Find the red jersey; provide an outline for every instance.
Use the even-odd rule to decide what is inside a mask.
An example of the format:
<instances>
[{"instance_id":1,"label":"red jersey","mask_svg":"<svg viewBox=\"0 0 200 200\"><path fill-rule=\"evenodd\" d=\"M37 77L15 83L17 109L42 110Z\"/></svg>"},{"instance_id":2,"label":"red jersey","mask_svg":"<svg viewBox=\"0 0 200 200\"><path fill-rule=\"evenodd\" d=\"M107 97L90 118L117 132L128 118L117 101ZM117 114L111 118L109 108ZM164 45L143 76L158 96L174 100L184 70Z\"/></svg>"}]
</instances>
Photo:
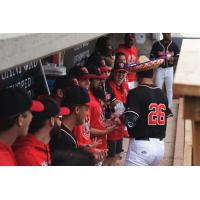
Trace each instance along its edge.
<instances>
[{"instance_id":1,"label":"red jersey","mask_svg":"<svg viewBox=\"0 0 200 200\"><path fill-rule=\"evenodd\" d=\"M91 128L93 128L101 130L105 130L106 128L105 119L103 110L103 106L102 106L100 101L93 95L91 91L89 91L90 101L90 117L91 115L90 124ZM107 136L105 135L103 136L97 136L97 138L102 140L102 144L99 145L95 148L102 149L107 149Z\"/></svg>"},{"instance_id":2,"label":"red jersey","mask_svg":"<svg viewBox=\"0 0 200 200\"><path fill-rule=\"evenodd\" d=\"M127 82L124 81L121 86L118 86L115 82L111 80L109 83L115 97L115 98L125 104L126 102L126 98L128 94L129 88ZM114 141L122 139L124 135L127 135L127 132L123 129L125 129L124 125L121 124L118 129L118 130L113 131L112 133L108 135L108 140Z\"/></svg>"},{"instance_id":3,"label":"red jersey","mask_svg":"<svg viewBox=\"0 0 200 200\"><path fill-rule=\"evenodd\" d=\"M114 81L110 80L110 86L115 97L115 98L125 104L126 102L126 98L128 94L129 90L129 88L127 82L124 81L121 86L118 86Z\"/></svg>"},{"instance_id":4,"label":"red jersey","mask_svg":"<svg viewBox=\"0 0 200 200\"><path fill-rule=\"evenodd\" d=\"M45 166L50 165L50 152L49 145L47 145L37 139L34 135L30 134L27 135L27 136L17 139L13 146L14 153L17 161L18 165L23 166Z\"/></svg>"},{"instance_id":5,"label":"red jersey","mask_svg":"<svg viewBox=\"0 0 200 200\"><path fill-rule=\"evenodd\" d=\"M74 127L73 132L74 135L76 139L78 145L80 148L80 146L92 144L92 141L90 135L90 112L89 110L87 118L84 123L84 124L77 126ZM95 152L95 148L92 148L88 150L91 152Z\"/></svg>"},{"instance_id":6,"label":"red jersey","mask_svg":"<svg viewBox=\"0 0 200 200\"><path fill-rule=\"evenodd\" d=\"M17 164L14 154L10 146L7 145L1 141L0 142L0 166L16 166Z\"/></svg>"},{"instance_id":7,"label":"red jersey","mask_svg":"<svg viewBox=\"0 0 200 200\"><path fill-rule=\"evenodd\" d=\"M125 54L126 58L127 64L134 64L138 63L138 51L136 47L135 46L131 46L131 48L129 48L125 47L122 43L120 46L119 44L119 48L116 51L116 53L119 53L120 52ZM135 80L135 73L132 72L128 74L128 81L131 82Z\"/></svg>"}]
</instances>

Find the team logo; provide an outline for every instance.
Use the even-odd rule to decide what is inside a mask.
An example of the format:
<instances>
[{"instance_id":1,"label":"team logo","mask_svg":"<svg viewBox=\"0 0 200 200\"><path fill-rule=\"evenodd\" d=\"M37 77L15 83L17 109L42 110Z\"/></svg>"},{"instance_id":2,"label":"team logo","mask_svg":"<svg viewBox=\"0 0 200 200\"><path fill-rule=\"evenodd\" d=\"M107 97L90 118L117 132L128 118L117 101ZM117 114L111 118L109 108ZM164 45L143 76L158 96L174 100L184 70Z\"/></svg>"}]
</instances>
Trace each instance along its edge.
<instances>
[{"instance_id":1,"label":"team logo","mask_svg":"<svg viewBox=\"0 0 200 200\"><path fill-rule=\"evenodd\" d=\"M89 139L90 135L90 123L88 119L86 121L85 119L84 127L83 136L87 139Z\"/></svg>"},{"instance_id":2,"label":"team logo","mask_svg":"<svg viewBox=\"0 0 200 200\"><path fill-rule=\"evenodd\" d=\"M136 63L136 56L132 54L131 54L128 56L127 63L131 64L129 63Z\"/></svg>"},{"instance_id":3,"label":"team logo","mask_svg":"<svg viewBox=\"0 0 200 200\"><path fill-rule=\"evenodd\" d=\"M142 154L147 154L147 152L145 151L141 151Z\"/></svg>"}]
</instances>

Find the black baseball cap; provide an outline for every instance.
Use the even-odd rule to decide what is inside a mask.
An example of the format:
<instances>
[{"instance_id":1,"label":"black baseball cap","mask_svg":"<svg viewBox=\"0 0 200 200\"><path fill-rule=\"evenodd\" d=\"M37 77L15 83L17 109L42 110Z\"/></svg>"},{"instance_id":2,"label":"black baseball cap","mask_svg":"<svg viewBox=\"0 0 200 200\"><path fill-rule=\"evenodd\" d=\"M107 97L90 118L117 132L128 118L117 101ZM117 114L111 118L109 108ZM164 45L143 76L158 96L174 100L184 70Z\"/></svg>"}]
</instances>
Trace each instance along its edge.
<instances>
[{"instance_id":1,"label":"black baseball cap","mask_svg":"<svg viewBox=\"0 0 200 200\"><path fill-rule=\"evenodd\" d=\"M86 67L82 66L75 66L71 68L69 72L69 75L78 79L82 79L84 80L89 79L94 77L94 76L93 74L89 74L88 69Z\"/></svg>"},{"instance_id":2,"label":"black baseball cap","mask_svg":"<svg viewBox=\"0 0 200 200\"><path fill-rule=\"evenodd\" d=\"M87 90L86 89L81 87L77 85L78 86L71 87L67 92L67 93L64 98L61 104L63 105L61 106L73 107L71 106L80 105L85 105L89 106L90 98Z\"/></svg>"},{"instance_id":3,"label":"black baseball cap","mask_svg":"<svg viewBox=\"0 0 200 200\"><path fill-rule=\"evenodd\" d=\"M45 98L45 99L39 101L44 105L44 110L41 112L40 113L36 112L32 112L34 118L37 118L39 120L47 120L51 118L52 117L59 115L60 111L60 109L57 104L53 99L49 98Z\"/></svg>"},{"instance_id":4,"label":"black baseball cap","mask_svg":"<svg viewBox=\"0 0 200 200\"><path fill-rule=\"evenodd\" d=\"M66 89L71 87L72 86L76 85L76 83L73 78L67 75L66 76L62 76L56 79L53 86L53 92L59 89Z\"/></svg>"},{"instance_id":5,"label":"black baseball cap","mask_svg":"<svg viewBox=\"0 0 200 200\"><path fill-rule=\"evenodd\" d=\"M34 100L32 100L28 93L25 89L19 88L7 88L0 91L0 118L4 119L10 117L15 116L19 114L23 113L28 110L32 111L33 112L42 112L44 109L44 107L42 103L38 101Z\"/></svg>"},{"instance_id":6,"label":"black baseball cap","mask_svg":"<svg viewBox=\"0 0 200 200\"><path fill-rule=\"evenodd\" d=\"M93 74L93 78L96 79L106 79L107 77L107 75L103 74L101 74L101 70L100 67L99 67L95 65L90 65L92 66L88 66L88 68L87 68L90 74Z\"/></svg>"}]
</instances>

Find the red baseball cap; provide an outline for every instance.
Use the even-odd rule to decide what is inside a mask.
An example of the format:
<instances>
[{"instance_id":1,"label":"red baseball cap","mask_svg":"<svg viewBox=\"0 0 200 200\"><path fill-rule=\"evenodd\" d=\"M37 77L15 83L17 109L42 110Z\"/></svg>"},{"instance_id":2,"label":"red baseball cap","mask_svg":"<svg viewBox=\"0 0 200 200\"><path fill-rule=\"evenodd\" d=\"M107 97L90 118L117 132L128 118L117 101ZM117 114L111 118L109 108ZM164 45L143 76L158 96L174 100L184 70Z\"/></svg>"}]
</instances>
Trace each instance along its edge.
<instances>
[{"instance_id":1,"label":"red baseball cap","mask_svg":"<svg viewBox=\"0 0 200 200\"><path fill-rule=\"evenodd\" d=\"M60 110L59 115L61 116L65 116L70 114L70 109L67 107L60 107Z\"/></svg>"},{"instance_id":2,"label":"red baseball cap","mask_svg":"<svg viewBox=\"0 0 200 200\"><path fill-rule=\"evenodd\" d=\"M87 68L83 66L76 66L70 69L72 70L69 71L69 75L74 77L78 79L86 80L87 79L94 78L94 74L91 74L89 73Z\"/></svg>"},{"instance_id":3,"label":"red baseball cap","mask_svg":"<svg viewBox=\"0 0 200 200\"><path fill-rule=\"evenodd\" d=\"M111 67L105 66L101 66L100 68L101 72L102 74L102 72L111 71Z\"/></svg>"},{"instance_id":4,"label":"red baseball cap","mask_svg":"<svg viewBox=\"0 0 200 200\"><path fill-rule=\"evenodd\" d=\"M35 112L42 112L44 110L44 106L41 102L36 100L32 100L32 104L30 108L30 111Z\"/></svg>"},{"instance_id":5,"label":"red baseball cap","mask_svg":"<svg viewBox=\"0 0 200 200\"><path fill-rule=\"evenodd\" d=\"M91 66L88 67L88 72L89 70L90 74L93 74L93 78L96 79L106 79L107 77L107 75L103 74L101 74L101 70L100 67L91 65Z\"/></svg>"}]
</instances>

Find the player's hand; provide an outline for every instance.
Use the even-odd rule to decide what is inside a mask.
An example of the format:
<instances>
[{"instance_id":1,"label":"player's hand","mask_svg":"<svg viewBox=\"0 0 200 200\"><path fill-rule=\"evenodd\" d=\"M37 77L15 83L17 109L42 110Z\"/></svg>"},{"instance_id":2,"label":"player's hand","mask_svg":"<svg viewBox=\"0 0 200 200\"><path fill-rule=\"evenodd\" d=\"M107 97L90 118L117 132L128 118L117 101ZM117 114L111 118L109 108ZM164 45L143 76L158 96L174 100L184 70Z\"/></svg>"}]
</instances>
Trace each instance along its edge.
<instances>
[{"instance_id":1,"label":"player's hand","mask_svg":"<svg viewBox=\"0 0 200 200\"><path fill-rule=\"evenodd\" d=\"M115 117L114 120L115 124L120 125L121 123L121 121L119 117Z\"/></svg>"},{"instance_id":2,"label":"player's hand","mask_svg":"<svg viewBox=\"0 0 200 200\"><path fill-rule=\"evenodd\" d=\"M107 151L109 150L96 149L96 151L94 153L95 160L98 162L102 161L106 158L107 154Z\"/></svg>"},{"instance_id":3,"label":"player's hand","mask_svg":"<svg viewBox=\"0 0 200 200\"><path fill-rule=\"evenodd\" d=\"M100 139L98 140L96 136L93 140L92 138L92 143L90 144L82 144L81 147L85 148L87 150L92 148L96 148L98 145L102 144L102 140Z\"/></svg>"},{"instance_id":4,"label":"player's hand","mask_svg":"<svg viewBox=\"0 0 200 200\"><path fill-rule=\"evenodd\" d=\"M105 133L108 134L114 131L115 129L116 131L119 127L119 126L115 124L106 128Z\"/></svg>"},{"instance_id":5,"label":"player's hand","mask_svg":"<svg viewBox=\"0 0 200 200\"><path fill-rule=\"evenodd\" d=\"M170 57L169 59L169 63L172 64L174 63L174 57Z\"/></svg>"},{"instance_id":6,"label":"player's hand","mask_svg":"<svg viewBox=\"0 0 200 200\"><path fill-rule=\"evenodd\" d=\"M116 124L114 125L120 125L121 123L121 122L118 116L115 115L115 113L113 113L110 118L111 119L106 120L106 124L109 126Z\"/></svg>"},{"instance_id":7,"label":"player's hand","mask_svg":"<svg viewBox=\"0 0 200 200\"><path fill-rule=\"evenodd\" d=\"M102 144L102 140L100 138L98 141L97 137L96 137L92 139L92 144L90 144L90 148L94 148L101 144Z\"/></svg>"}]
</instances>

